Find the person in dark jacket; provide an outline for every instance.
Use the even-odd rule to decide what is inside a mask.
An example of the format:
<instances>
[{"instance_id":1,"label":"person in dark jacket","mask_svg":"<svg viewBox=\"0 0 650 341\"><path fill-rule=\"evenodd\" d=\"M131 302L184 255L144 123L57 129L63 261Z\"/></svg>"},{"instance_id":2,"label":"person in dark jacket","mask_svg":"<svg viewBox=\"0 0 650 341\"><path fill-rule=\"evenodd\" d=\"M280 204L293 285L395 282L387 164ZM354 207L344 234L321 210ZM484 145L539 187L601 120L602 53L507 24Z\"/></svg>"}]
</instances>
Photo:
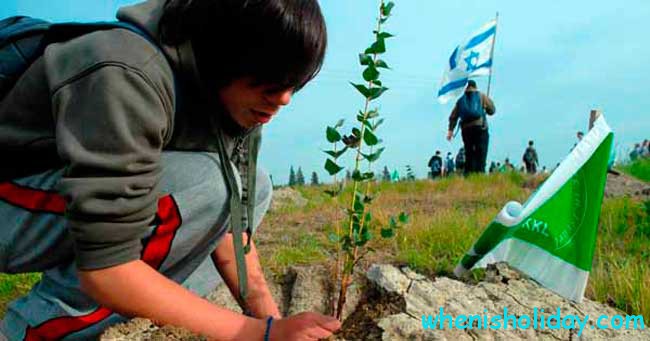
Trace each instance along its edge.
<instances>
[{"instance_id":1,"label":"person in dark jacket","mask_svg":"<svg viewBox=\"0 0 650 341\"><path fill-rule=\"evenodd\" d=\"M532 140L528 142L528 146L525 151L522 157L522 161L524 162L526 172L529 174L535 174L537 171L537 167L539 163L537 154L536 150L533 145L534 143Z\"/></svg>"},{"instance_id":2,"label":"person in dark jacket","mask_svg":"<svg viewBox=\"0 0 650 341\"><path fill-rule=\"evenodd\" d=\"M488 123L486 115L493 115L495 112L495 107L493 101L486 95L478 91L475 81L469 80L464 94L457 102L449 117L449 125L447 135L447 140L452 140L454 128L455 129L459 119L462 132L462 136L466 155L464 171L465 174L474 173L484 173L485 171L489 140Z\"/></svg>"},{"instance_id":3,"label":"person in dark jacket","mask_svg":"<svg viewBox=\"0 0 650 341\"><path fill-rule=\"evenodd\" d=\"M109 326L139 316L164 324L179 326L212 339L227 340L281 340L326 338L341 325L336 319L309 312L283 318L265 280L252 237L269 205L272 189L268 176L256 167L262 129L321 68L327 43L325 23L317 0L285 0L239 1L227 0L150 0L120 9L116 17L139 28L151 39L124 28L99 30L50 45L0 100L0 154L6 161L0 171L0 216L4 222L0 232L0 273L43 272L41 282L26 296L11 303L0 327L0 340L95 339ZM216 306L200 297L219 284L217 271L247 315Z\"/></svg>"},{"instance_id":4,"label":"person in dark jacket","mask_svg":"<svg viewBox=\"0 0 650 341\"><path fill-rule=\"evenodd\" d=\"M430 168L431 176L432 179L438 178L442 175L443 165L443 161L441 155L441 153L438 149L433 156L430 159L428 163L428 167Z\"/></svg>"}]
</instances>

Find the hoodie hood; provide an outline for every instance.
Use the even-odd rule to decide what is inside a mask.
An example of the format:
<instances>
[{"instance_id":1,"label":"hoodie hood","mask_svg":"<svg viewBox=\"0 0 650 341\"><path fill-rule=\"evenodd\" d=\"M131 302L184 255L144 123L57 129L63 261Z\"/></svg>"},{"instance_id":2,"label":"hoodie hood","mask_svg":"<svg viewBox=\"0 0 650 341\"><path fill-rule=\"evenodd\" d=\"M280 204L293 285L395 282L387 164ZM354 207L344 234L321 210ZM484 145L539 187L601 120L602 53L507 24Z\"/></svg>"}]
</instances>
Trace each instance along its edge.
<instances>
[{"instance_id":1,"label":"hoodie hood","mask_svg":"<svg viewBox=\"0 0 650 341\"><path fill-rule=\"evenodd\" d=\"M204 91L190 40L174 46L161 43L159 23L163 13L166 0L147 0L140 3L120 8L116 16L118 20L130 23L141 29L151 36L162 50L175 73L177 81L176 89L177 93L177 103L181 108L175 111L184 113L176 119L177 127L177 132L184 135L181 131L193 131L187 134L196 136L176 136L189 143L185 148L194 148L198 145L210 145L209 149L214 151L214 144L206 141L212 140L212 135L219 126L228 137L240 137L249 133L253 129L245 129L241 127L210 98L208 94ZM209 130L203 134L196 132L197 126L203 126ZM203 103L205 107L199 108L191 106L197 103ZM213 111L213 114L205 114L205 110ZM198 122L207 118L207 122L200 123Z\"/></svg>"},{"instance_id":2,"label":"hoodie hood","mask_svg":"<svg viewBox=\"0 0 650 341\"><path fill-rule=\"evenodd\" d=\"M175 73L187 80L191 82L193 86L200 87L199 75L191 44L189 40L177 46L166 45L161 43L159 28L159 22L162 16L166 0L148 0L137 4L123 7L119 9L116 16L118 20L128 22L135 25L153 37L165 54Z\"/></svg>"}]
</instances>

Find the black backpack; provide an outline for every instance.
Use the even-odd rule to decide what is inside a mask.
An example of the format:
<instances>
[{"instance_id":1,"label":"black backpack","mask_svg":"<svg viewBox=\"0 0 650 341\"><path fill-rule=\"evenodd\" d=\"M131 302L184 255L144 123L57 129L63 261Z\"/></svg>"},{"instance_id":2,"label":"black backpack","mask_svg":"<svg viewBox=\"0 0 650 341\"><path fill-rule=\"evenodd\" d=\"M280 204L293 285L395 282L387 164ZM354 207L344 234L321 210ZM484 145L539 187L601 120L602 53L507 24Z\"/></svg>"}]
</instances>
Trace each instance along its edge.
<instances>
[{"instance_id":1,"label":"black backpack","mask_svg":"<svg viewBox=\"0 0 650 341\"><path fill-rule=\"evenodd\" d=\"M111 22L79 23L74 22L62 23L51 23L44 20L23 16L15 16L0 20L0 100L5 96L24 72L44 51L46 46L51 43L60 42L68 40L94 31L121 28L127 29L143 37L156 46L155 41L146 33L139 28L129 23L119 21Z\"/></svg>"}]
</instances>

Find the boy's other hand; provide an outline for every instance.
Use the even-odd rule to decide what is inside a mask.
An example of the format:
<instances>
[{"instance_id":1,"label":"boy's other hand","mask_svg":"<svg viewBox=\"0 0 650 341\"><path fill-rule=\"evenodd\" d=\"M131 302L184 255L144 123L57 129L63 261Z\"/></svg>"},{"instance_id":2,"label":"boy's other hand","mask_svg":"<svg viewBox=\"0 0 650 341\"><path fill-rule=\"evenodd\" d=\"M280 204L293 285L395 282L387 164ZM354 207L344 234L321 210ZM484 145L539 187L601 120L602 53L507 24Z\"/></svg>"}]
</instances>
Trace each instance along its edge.
<instances>
[{"instance_id":1,"label":"boy's other hand","mask_svg":"<svg viewBox=\"0 0 650 341\"><path fill-rule=\"evenodd\" d=\"M312 312L305 312L282 319L273 321L270 332L270 341L280 340L313 341L329 337L334 332L341 328L341 323L336 318Z\"/></svg>"}]
</instances>

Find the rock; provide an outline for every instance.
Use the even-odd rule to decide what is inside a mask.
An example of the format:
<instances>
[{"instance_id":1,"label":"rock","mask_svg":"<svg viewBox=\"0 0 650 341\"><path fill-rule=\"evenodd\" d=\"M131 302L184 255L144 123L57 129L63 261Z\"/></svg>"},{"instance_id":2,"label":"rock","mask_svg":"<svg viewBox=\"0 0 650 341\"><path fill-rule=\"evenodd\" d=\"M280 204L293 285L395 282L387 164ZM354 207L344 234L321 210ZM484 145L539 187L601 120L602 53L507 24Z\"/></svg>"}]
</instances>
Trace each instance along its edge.
<instances>
[{"instance_id":1,"label":"rock","mask_svg":"<svg viewBox=\"0 0 650 341\"><path fill-rule=\"evenodd\" d=\"M407 276L394 266L388 265L372 265L367 273L367 277L370 282L389 293L403 294L406 293L412 281Z\"/></svg>"},{"instance_id":2,"label":"rock","mask_svg":"<svg viewBox=\"0 0 650 341\"><path fill-rule=\"evenodd\" d=\"M344 320L345 331L336 336L334 340L448 340L452 341L471 340L524 340L528 339L557 340L650 340L650 327L644 330L622 329L592 329L597 317L604 315L611 317L626 314L605 305L585 299L579 304L569 301L546 289L517 271L502 263L490 267L486 272L486 279L475 285L444 277L429 280L407 268L399 269L390 265L372 265L366 274L368 284L361 278L357 278L349 289ZM275 298L281 304L283 313L293 314L308 310L329 313L329 301L332 294L329 272L323 267L294 267L287 275L268 282ZM524 314L533 317L537 308L538 314L547 317L556 313L558 306L563 316L575 315L582 319L588 315L592 324L583 329L581 336L577 337L577 330L557 329L514 329L510 323L507 330L479 328L486 319L506 314L520 319ZM167 326L159 328L148 320L136 318L126 323L110 327L100 339L105 341L148 340L204 340L179 328ZM446 321L444 329L423 329L423 316L431 315L433 319L441 310L451 319L461 315L472 316L472 329L449 329ZM234 310L239 309L224 285L207 297L212 301Z\"/></svg>"},{"instance_id":3,"label":"rock","mask_svg":"<svg viewBox=\"0 0 650 341\"><path fill-rule=\"evenodd\" d=\"M308 201L301 195L301 193L290 187L281 187L283 188L274 189L270 206L268 211L276 211L283 208L292 207L305 207Z\"/></svg>"},{"instance_id":4,"label":"rock","mask_svg":"<svg viewBox=\"0 0 650 341\"><path fill-rule=\"evenodd\" d=\"M539 315L544 308L544 316L548 317L560 307L562 316L576 315L582 319L588 315L591 323L595 323L595 318L601 315L616 316L626 314L605 305L585 299L581 304L571 302L541 287L535 282L505 264L496 264L486 271L486 280L475 285L469 285L456 280L441 277L433 281L403 274L410 272L385 265L373 265L368 272L368 278L380 288L394 292L402 292L406 305L404 312L377 319L377 326L383 330L381 340L520 340L531 339L556 340L650 340L650 330L614 329L598 329L588 325L583 330L579 338L576 330L558 329L513 329L511 323L507 330L479 329L478 321L484 317L504 316L506 308L508 316L519 318L524 315L534 316L534 308L538 308ZM424 330L421 317L431 315L433 319L441 310L452 319L462 314L468 316L475 316L472 330L449 329L446 321L444 329ZM409 285L404 284L406 279L410 281Z\"/></svg>"},{"instance_id":5,"label":"rock","mask_svg":"<svg viewBox=\"0 0 650 341\"><path fill-rule=\"evenodd\" d=\"M325 268L321 267L294 267L290 270L296 273L295 281L291 293L291 298L287 315L292 315L308 311L318 312L324 315L328 313L328 305L327 278Z\"/></svg>"}]
</instances>

